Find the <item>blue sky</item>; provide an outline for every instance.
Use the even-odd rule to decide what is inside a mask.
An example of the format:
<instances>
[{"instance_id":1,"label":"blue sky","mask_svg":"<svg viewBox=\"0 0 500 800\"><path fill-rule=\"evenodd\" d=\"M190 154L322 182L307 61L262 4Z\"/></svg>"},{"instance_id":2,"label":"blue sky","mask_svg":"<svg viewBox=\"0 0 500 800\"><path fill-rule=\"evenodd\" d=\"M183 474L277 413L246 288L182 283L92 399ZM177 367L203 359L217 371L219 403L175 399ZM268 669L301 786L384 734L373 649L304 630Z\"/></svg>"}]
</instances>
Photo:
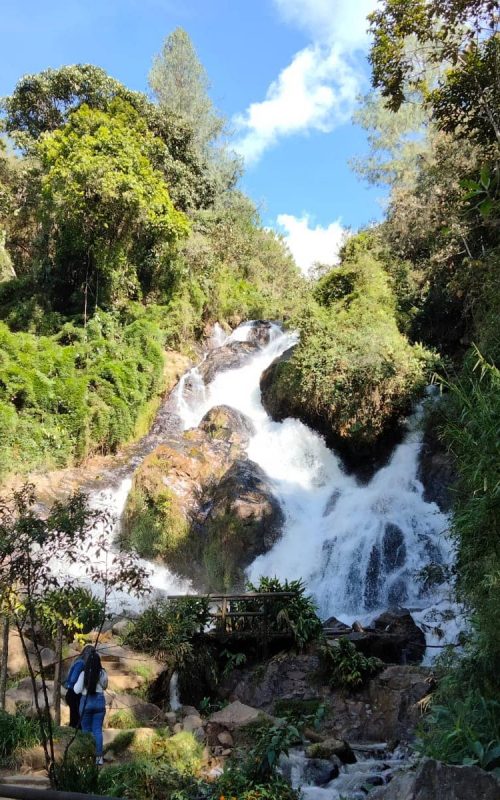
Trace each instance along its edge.
<instances>
[{"instance_id":1,"label":"blue sky","mask_svg":"<svg viewBox=\"0 0 500 800\"><path fill-rule=\"evenodd\" d=\"M259 205L264 222L285 234L294 255L304 269L316 259L333 262L344 227L357 228L382 217L381 192L360 182L348 166L349 159L366 151L365 133L349 121L359 92L369 89L369 71L366 55L369 43L366 33L366 13L375 7L377 0L182 0L31 0L2 0L0 17L1 57L0 94L10 94L20 75L70 63L95 63L132 88L147 90L147 76L154 54L160 50L164 38L178 25L186 29L210 78L214 103L231 122L236 147L247 161L243 187Z\"/></svg>"}]
</instances>

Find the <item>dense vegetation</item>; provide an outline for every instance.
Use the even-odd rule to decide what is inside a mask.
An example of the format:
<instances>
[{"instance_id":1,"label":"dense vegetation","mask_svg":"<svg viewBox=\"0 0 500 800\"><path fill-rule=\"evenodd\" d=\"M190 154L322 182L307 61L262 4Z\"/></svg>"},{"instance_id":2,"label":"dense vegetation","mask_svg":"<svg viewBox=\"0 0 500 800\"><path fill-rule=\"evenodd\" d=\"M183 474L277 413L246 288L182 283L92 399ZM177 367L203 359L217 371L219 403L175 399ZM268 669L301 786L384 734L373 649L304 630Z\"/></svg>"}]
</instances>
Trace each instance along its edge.
<instances>
[{"instance_id":1,"label":"dense vegetation","mask_svg":"<svg viewBox=\"0 0 500 800\"><path fill-rule=\"evenodd\" d=\"M453 763L477 763L492 770L497 764L499 708L495 701L500 687L496 665L500 657L500 637L496 621L500 604L499 560L500 540L499 344L498 315L500 296L498 218L499 209L498 157L500 113L498 71L500 40L498 32L498 4L486 0L385 1L382 8L371 16L374 44L371 53L374 86L379 90L367 100L357 116L369 131L372 144L370 157L356 166L370 181L386 183L390 188L389 210L380 232L392 260L391 272L401 314L409 336L437 348L447 359L440 371L442 384L447 392L438 428L454 460L458 476L452 530L457 553L456 582L459 597L470 615L471 624L465 657L443 661L442 679L431 718L422 735L423 752Z\"/></svg>"},{"instance_id":2,"label":"dense vegetation","mask_svg":"<svg viewBox=\"0 0 500 800\"><path fill-rule=\"evenodd\" d=\"M155 101L129 90L96 66L77 65L22 78L11 96L3 100L3 126L11 141L0 149L0 474L75 463L94 451L110 452L137 432L144 408L165 389L165 346L192 350L211 321L235 323L250 317L280 318L298 328L302 339L291 358L277 365L268 398L278 415L292 412L313 423L350 456L374 451L436 371L444 391L437 432L449 448L458 474L452 532L456 548L456 588L472 620L464 659L446 665L431 723L422 733L423 750L453 763L471 759L491 768L498 734L498 691L500 579L499 311L500 115L498 4L487 0L385 0L371 18L373 87L355 116L368 132L370 152L353 166L368 181L388 187L389 200L385 222L350 238L343 249L341 266L306 284L280 238L264 228L253 205L236 187L241 166L228 149L224 124L208 99L206 77L183 31L170 36L150 75ZM144 532L157 534L157 510L144 519ZM144 536L138 549L159 548ZM164 519L173 516L166 496ZM361 673L376 666L359 664Z\"/></svg>"},{"instance_id":3,"label":"dense vegetation","mask_svg":"<svg viewBox=\"0 0 500 800\"><path fill-rule=\"evenodd\" d=\"M341 265L318 280L307 308L295 321L301 331L301 340L291 359L282 361L276 368L276 375L268 394L268 404L274 409L281 409L283 417L292 414L309 421L325 433L330 442L361 461L364 452L370 452L380 439L397 424L398 418L409 411L412 402L422 391L433 366L433 354L418 344L411 344L399 328L395 295L390 276L385 268L378 233L367 231L350 239L343 248Z\"/></svg>"},{"instance_id":4,"label":"dense vegetation","mask_svg":"<svg viewBox=\"0 0 500 800\"><path fill-rule=\"evenodd\" d=\"M11 96L3 100L3 126L18 150L0 149L0 293L1 344L0 410L2 449L0 473L64 466L97 451L110 452L141 429L141 415L166 387L168 368L164 354L165 345L190 351L211 319L235 323L252 316L286 317L303 287L299 272L281 241L261 225L253 205L234 186L240 167L219 142L221 127L212 122L202 142L194 117L177 107L178 93L158 89L158 104L128 89L95 66L77 65L22 78ZM204 99L197 112L213 116L204 87L202 68L182 30L169 39L166 58L176 60L192 79L186 91L190 97L195 89Z\"/></svg>"}]
</instances>

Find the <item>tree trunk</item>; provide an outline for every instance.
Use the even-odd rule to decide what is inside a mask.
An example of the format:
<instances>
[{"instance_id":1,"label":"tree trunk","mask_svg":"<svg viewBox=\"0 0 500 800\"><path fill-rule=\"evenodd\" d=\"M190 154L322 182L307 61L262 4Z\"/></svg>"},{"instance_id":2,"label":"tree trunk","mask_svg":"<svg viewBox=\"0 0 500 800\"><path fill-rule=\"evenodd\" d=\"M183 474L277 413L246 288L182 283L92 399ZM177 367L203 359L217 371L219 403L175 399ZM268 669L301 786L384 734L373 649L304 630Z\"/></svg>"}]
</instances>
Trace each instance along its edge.
<instances>
[{"instance_id":1,"label":"tree trunk","mask_svg":"<svg viewBox=\"0 0 500 800\"><path fill-rule=\"evenodd\" d=\"M9 634L10 622L9 618L6 614L3 618L2 635L2 646L0 670L0 709L5 711L7 676L9 644Z\"/></svg>"},{"instance_id":2,"label":"tree trunk","mask_svg":"<svg viewBox=\"0 0 500 800\"><path fill-rule=\"evenodd\" d=\"M63 636L63 626L62 621L58 621L57 625L56 642L56 658L54 678L53 700L54 708L54 721L56 726L61 725L61 684L62 662Z\"/></svg>"}]
</instances>

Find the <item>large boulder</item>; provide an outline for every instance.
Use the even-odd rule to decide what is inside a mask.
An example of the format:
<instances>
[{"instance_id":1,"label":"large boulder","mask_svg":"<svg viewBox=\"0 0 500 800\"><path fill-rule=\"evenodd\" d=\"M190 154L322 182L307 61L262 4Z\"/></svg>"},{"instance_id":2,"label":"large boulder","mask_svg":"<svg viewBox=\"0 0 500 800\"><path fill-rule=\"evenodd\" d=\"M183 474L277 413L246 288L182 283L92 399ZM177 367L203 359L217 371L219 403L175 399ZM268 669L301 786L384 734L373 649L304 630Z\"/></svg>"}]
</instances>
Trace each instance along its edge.
<instances>
[{"instance_id":1,"label":"large boulder","mask_svg":"<svg viewBox=\"0 0 500 800\"><path fill-rule=\"evenodd\" d=\"M249 342L234 341L210 351L204 361L198 366L198 371L206 385L212 382L218 373L243 366L260 348L259 344L255 342Z\"/></svg>"},{"instance_id":2,"label":"large boulder","mask_svg":"<svg viewBox=\"0 0 500 800\"><path fill-rule=\"evenodd\" d=\"M262 710L251 707L238 701L235 701L230 704L221 710L212 714L209 719L209 724L215 724L230 730L234 730L245 726L258 720L269 719L268 715L264 714Z\"/></svg>"},{"instance_id":3,"label":"large boulder","mask_svg":"<svg viewBox=\"0 0 500 800\"><path fill-rule=\"evenodd\" d=\"M214 407L207 412L200 423L199 428L207 433L210 438L243 445L247 444L250 437L255 433L255 428L251 420L241 412L229 406L223 405Z\"/></svg>"},{"instance_id":4,"label":"large boulder","mask_svg":"<svg viewBox=\"0 0 500 800\"><path fill-rule=\"evenodd\" d=\"M425 635L415 622L407 609L387 610L372 621L371 627L378 632L395 638L393 646L399 658L392 660L396 663L420 663L425 653L426 645Z\"/></svg>"},{"instance_id":5,"label":"large boulder","mask_svg":"<svg viewBox=\"0 0 500 800\"><path fill-rule=\"evenodd\" d=\"M208 523L232 521L236 522L238 540L225 542L228 546L238 548L238 564L243 568L250 564L257 556L268 551L281 535L284 518L281 507L273 493L271 485L264 471L254 462L247 459L237 459L222 478L211 495L211 508L207 519Z\"/></svg>"},{"instance_id":6,"label":"large boulder","mask_svg":"<svg viewBox=\"0 0 500 800\"><path fill-rule=\"evenodd\" d=\"M419 766L415 772L405 772L396 775L388 786L380 787L369 794L370 800L500 800L500 782L498 778L475 766L461 766L447 765L431 759L425 759Z\"/></svg>"},{"instance_id":7,"label":"large boulder","mask_svg":"<svg viewBox=\"0 0 500 800\"><path fill-rule=\"evenodd\" d=\"M298 410L292 402L291 394L283 392L277 388L277 378L281 369L283 364L290 360L293 354L296 344L288 349L274 360L263 372L260 379L261 402L267 412L274 421L281 421L290 416L299 416Z\"/></svg>"},{"instance_id":8,"label":"large boulder","mask_svg":"<svg viewBox=\"0 0 500 800\"><path fill-rule=\"evenodd\" d=\"M262 347L269 343L272 329L272 322L265 320L256 320L252 322L246 340L247 342L256 344Z\"/></svg>"}]
</instances>

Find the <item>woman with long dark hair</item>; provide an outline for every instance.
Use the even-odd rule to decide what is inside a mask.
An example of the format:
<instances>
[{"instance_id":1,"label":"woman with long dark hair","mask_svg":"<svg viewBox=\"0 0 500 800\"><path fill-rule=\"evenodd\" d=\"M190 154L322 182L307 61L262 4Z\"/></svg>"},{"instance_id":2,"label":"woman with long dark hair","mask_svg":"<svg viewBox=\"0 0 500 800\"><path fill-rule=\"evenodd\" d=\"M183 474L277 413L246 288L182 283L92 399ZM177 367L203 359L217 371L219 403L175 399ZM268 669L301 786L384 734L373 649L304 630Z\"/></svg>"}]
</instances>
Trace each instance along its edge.
<instances>
[{"instance_id":1,"label":"woman with long dark hair","mask_svg":"<svg viewBox=\"0 0 500 800\"><path fill-rule=\"evenodd\" d=\"M84 669L87 658L94 649L93 645L86 645L79 656L73 662L66 679L65 686L67 690L65 698L70 710L70 718L69 725L76 729L80 728L80 715L79 710L81 695L74 692L74 687L81 673Z\"/></svg>"},{"instance_id":2,"label":"woman with long dark hair","mask_svg":"<svg viewBox=\"0 0 500 800\"><path fill-rule=\"evenodd\" d=\"M80 708L81 729L85 732L92 733L96 747L96 764L103 765L103 735L102 731L106 708L104 692L108 684L107 672L102 668L100 657L94 647L74 687L75 693L81 693Z\"/></svg>"}]
</instances>

